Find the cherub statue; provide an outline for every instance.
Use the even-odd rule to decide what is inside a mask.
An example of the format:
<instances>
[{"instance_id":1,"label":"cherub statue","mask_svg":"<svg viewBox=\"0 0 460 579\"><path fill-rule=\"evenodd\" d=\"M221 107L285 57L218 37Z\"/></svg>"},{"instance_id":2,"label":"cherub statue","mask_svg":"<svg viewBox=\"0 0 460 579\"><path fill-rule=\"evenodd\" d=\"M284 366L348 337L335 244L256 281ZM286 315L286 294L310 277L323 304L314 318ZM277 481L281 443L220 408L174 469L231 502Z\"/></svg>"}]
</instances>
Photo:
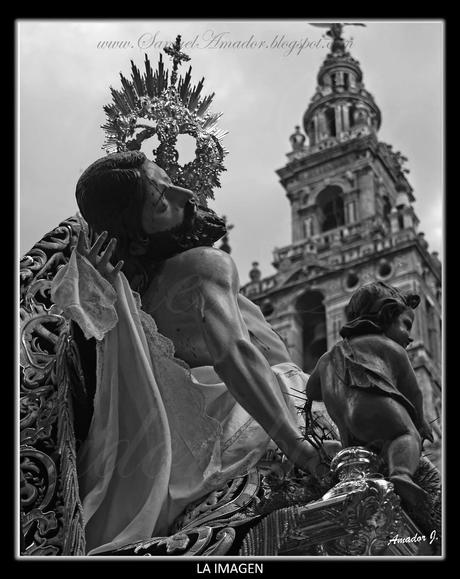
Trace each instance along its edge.
<instances>
[{"instance_id":1,"label":"cherub statue","mask_svg":"<svg viewBox=\"0 0 460 579\"><path fill-rule=\"evenodd\" d=\"M415 507L424 501L426 494L412 479L419 464L423 440L433 441L430 425L426 422L423 409L423 397L405 348L411 343L410 333L414 319L413 309L419 304L420 298L414 294L404 294L397 289L380 282L373 282L360 287L353 295L346 309L347 322L340 331L342 339L320 358L308 382L306 395L313 400L323 400L329 414L338 427L344 447L361 445L382 453L388 467L389 477L398 493L409 506Z\"/></svg>"}]
</instances>

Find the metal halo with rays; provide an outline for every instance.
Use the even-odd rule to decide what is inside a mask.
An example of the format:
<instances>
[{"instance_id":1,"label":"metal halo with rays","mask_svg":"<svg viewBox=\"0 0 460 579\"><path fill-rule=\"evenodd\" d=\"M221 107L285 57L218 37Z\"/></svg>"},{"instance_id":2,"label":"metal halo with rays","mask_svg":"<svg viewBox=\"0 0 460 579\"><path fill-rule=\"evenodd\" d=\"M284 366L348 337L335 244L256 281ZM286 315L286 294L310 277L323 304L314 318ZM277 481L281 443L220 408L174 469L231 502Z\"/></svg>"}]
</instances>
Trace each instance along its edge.
<instances>
[{"instance_id":1,"label":"metal halo with rays","mask_svg":"<svg viewBox=\"0 0 460 579\"><path fill-rule=\"evenodd\" d=\"M168 173L174 184L191 189L198 195L201 203L206 205L209 198L214 199L213 188L220 187L219 174L226 170L223 164L224 157L227 153L221 142L227 131L219 130L217 123L222 113L212 113L208 111L214 95L202 96L204 78L194 87L191 83L191 66L183 78L177 74L178 66L184 61L190 60L189 56L181 52L181 37L177 35L176 42L163 50L172 59L173 67L170 75L165 68L161 53L155 73L145 53L145 71L143 75L131 60L131 81L120 74L122 87L120 91L111 87L113 103L103 106L107 119L103 127L106 137L103 148L108 153L140 149L144 140L157 136L160 145L152 151L153 160ZM176 148L178 135L191 135L196 141L195 159L183 165L179 165L179 154Z\"/></svg>"}]
</instances>

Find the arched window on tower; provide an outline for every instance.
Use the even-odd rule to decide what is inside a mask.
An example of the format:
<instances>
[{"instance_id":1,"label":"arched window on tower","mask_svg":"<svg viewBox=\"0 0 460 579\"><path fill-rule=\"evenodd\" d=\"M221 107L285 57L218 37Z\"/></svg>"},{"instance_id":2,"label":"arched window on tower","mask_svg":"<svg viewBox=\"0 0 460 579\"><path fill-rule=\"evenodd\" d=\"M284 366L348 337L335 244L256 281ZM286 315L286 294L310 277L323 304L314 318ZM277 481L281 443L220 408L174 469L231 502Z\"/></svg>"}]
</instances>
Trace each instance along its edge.
<instances>
[{"instance_id":1,"label":"arched window on tower","mask_svg":"<svg viewBox=\"0 0 460 579\"><path fill-rule=\"evenodd\" d=\"M315 124L313 120L313 118L308 125L308 129L307 133L309 138L310 145L312 145L316 144Z\"/></svg>"},{"instance_id":2,"label":"arched window on tower","mask_svg":"<svg viewBox=\"0 0 460 579\"><path fill-rule=\"evenodd\" d=\"M329 136L335 137L336 135L335 109L333 108L327 108L325 112L326 121L327 125L328 131Z\"/></svg>"},{"instance_id":3,"label":"arched window on tower","mask_svg":"<svg viewBox=\"0 0 460 579\"><path fill-rule=\"evenodd\" d=\"M301 365L303 370L309 373L313 371L320 356L326 352L327 348L326 314L325 315L324 296L321 292L314 290L307 290L304 294L299 297L296 302L296 310L301 330L301 344L302 360Z\"/></svg>"},{"instance_id":4,"label":"arched window on tower","mask_svg":"<svg viewBox=\"0 0 460 579\"><path fill-rule=\"evenodd\" d=\"M337 77L335 73L331 74L331 83L333 90L335 90L337 85Z\"/></svg>"},{"instance_id":5,"label":"arched window on tower","mask_svg":"<svg viewBox=\"0 0 460 579\"><path fill-rule=\"evenodd\" d=\"M348 73L344 73L344 87L346 91L348 91L350 87L349 75Z\"/></svg>"},{"instance_id":6,"label":"arched window on tower","mask_svg":"<svg viewBox=\"0 0 460 579\"><path fill-rule=\"evenodd\" d=\"M383 215L384 219L388 222L390 217L391 209L391 203L387 195L386 197L386 194L383 198Z\"/></svg>"},{"instance_id":7,"label":"arched window on tower","mask_svg":"<svg viewBox=\"0 0 460 579\"><path fill-rule=\"evenodd\" d=\"M348 120L349 126L351 129L354 125L354 121L355 107L354 105L350 105L352 106L348 107L348 112L349 118Z\"/></svg>"},{"instance_id":8,"label":"arched window on tower","mask_svg":"<svg viewBox=\"0 0 460 579\"><path fill-rule=\"evenodd\" d=\"M354 117L355 119L355 125L360 125L360 126L369 124L369 112L365 106L361 104L362 105L355 109Z\"/></svg>"},{"instance_id":9,"label":"arched window on tower","mask_svg":"<svg viewBox=\"0 0 460 579\"><path fill-rule=\"evenodd\" d=\"M321 221L321 230L323 232L343 226L345 224L344 215L344 210L343 193L341 187L334 185L330 185L321 191L317 197L316 202L319 207L320 207L322 216Z\"/></svg>"}]
</instances>

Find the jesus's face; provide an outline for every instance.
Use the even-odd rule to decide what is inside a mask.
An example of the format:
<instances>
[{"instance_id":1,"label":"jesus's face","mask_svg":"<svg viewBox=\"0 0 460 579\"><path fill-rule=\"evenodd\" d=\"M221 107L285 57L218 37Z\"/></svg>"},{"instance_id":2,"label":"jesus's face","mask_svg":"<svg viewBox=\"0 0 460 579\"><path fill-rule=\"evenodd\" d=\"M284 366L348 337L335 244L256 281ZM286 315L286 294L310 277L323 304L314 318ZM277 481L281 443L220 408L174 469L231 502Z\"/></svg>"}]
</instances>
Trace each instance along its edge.
<instances>
[{"instance_id":1,"label":"jesus's face","mask_svg":"<svg viewBox=\"0 0 460 579\"><path fill-rule=\"evenodd\" d=\"M210 246L227 232L224 220L218 217L213 211L206 207L198 205L195 194L190 190L175 186L165 171L150 161L145 161L142 168L143 172L145 191L144 203L141 216L142 229L149 239L146 257L154 261L164 260L176 254L198 246Z\"/></svg>"},{"instance_id":2,"label":"jesus's face","mask_svg":"<svg viewBox=\"0 0 460 579\"><path fill-rule=\"evenodd\" d=\"M150 235L169 230L182 224L186 214L190 215L193 211L195 206L195 196L193 192L187 189L175 186L165 171L149 160L146 160L142 167L145 192L144 204L141 217L141 222L144 233Z\"/></svg>"}]
</instances>

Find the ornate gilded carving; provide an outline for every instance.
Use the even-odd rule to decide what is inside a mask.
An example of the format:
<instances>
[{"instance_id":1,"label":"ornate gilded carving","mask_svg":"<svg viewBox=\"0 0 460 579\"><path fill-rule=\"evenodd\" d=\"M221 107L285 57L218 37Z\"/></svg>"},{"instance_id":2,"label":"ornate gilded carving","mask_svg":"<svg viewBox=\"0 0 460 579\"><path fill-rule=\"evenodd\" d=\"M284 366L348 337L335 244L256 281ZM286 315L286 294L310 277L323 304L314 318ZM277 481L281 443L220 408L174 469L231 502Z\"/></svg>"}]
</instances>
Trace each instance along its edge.
<instances>
[{"instance_id":1,"label":"ornate gilded carving","mask_svg":"<svg viewBox=\"0 0 460 579\"><path fill-rule=\"evenodd\" d=\"M212 492L203 500L196 504L192 504L176 522L174 528L184 530L206 524L221 523L231 524L236 521L240 520L239 512L252 502L258 492L260 483L259 478L259 472L255 469L251 469L246 476L236 478L228 481L224 487ZM249 514L245 512L245 520Z\"/></svg>"},{"instance_id":2,"label":"ornate gilded carving","mask_svg":"<svg viewBox=\"0 0 460 579\"><path fill-rule=\"evenodd\" d=\"M326 543L323 547L326 553L332 555L377 555L385 551L388 545L388 539L397 531L401 523L401 513L399 497L393 492L393 485L377 472L381 466L381 462L375 454L361 447L351 447L343 450L336 455L331 464L331 470L337 474L340 482L324 495L322 500L327 501L333 498L345 495L352 498L342 512L343 523L349 534L334 541Z\"/></svg>"},{"instance_id":3,"label":"ornate gilded carving","mask_svg":"<svg viewBox=\"0 0 460 579\"><path fill-rule=\"evenodd\" d=\"M393 491L393 485L383 479L377 479L367 478L361 491L355 492L358 497L345 509L346 517L346 527L349 534L334 541L326 543L323 547L327 555L345 555L349 556L380 555L387 549L389 539L397 533L402 521L399 498Z\"/></svg>"},{"instance_id":4,"label":"ornate gilded carving","mask_svg":"<svg viewBox=\"0 0 460 579\"><path fill-rule=\"evenodd\" d=\"M21 555L59 555L80 554L84 553L84 539L75 463L75 449L69 388L71 378L82 376L70 354L72 350L72 337L70 324L52 302L50 292L52 281L59 267L67 262L81 226L79 219L74 217L63 222L34 246L21 260L20 273L20 332L19 336L20 380L20 465Z\"/></svg>"},{"instance_id":5,"label":"ornate gilded carving","mask_svg":"<svg viewBox=\"0 0 460 579\"><path fill-rule=\"evenodd\" d=\"M417 555L417 546L397 547L397 551L390 547L390 539L398 535L403 536L420 532L400 506L399 498L393 491L393 485L377 472L381 462L373 453L361 447L350 447L339 452L331 463L331 469L338 477L338 482L318 500L301 505L278 509L271 513L251 529L244 539L239 554L247 556L280 555L366 556L396 553L406 555Z\"/></svg>"},{"instance_id":6,"label":"ornate gilded carving","mask_svg":"<svg viewBox=\"0 0 460 579\"><path fill-rule=\"evenodd\" d=\"M112 551L102 555L117 556L159 556L163 555L170 556L214 556L225 555L233 543L235 536L235 529L231 527L225 527L220 529L209 526L205 526L195 528L166 537L155 537L151 539L137 543L125 546L116 551Z\"/></svg>"},{"instance_id":7,"label":"ornate gilded carving","mask_svg":"<svg viewBox=\"0 0 460 579\"><path fill-rule=\"evenodd\" d=\"M229 481L221 488L213 491L204 498L189 506L181 516L175 522L171 529L172 534L166 537L155 537L124 546L118 549L102 554L113 556L126 556L130 555L141 556L165 555L184 556L205 556L226 555L232 546L236 535L235 528L239 526L260 518L255 508L263 491L260 486L260 472L256 469L251 469L247 474Z\"/></svg>"}]
</instances>

